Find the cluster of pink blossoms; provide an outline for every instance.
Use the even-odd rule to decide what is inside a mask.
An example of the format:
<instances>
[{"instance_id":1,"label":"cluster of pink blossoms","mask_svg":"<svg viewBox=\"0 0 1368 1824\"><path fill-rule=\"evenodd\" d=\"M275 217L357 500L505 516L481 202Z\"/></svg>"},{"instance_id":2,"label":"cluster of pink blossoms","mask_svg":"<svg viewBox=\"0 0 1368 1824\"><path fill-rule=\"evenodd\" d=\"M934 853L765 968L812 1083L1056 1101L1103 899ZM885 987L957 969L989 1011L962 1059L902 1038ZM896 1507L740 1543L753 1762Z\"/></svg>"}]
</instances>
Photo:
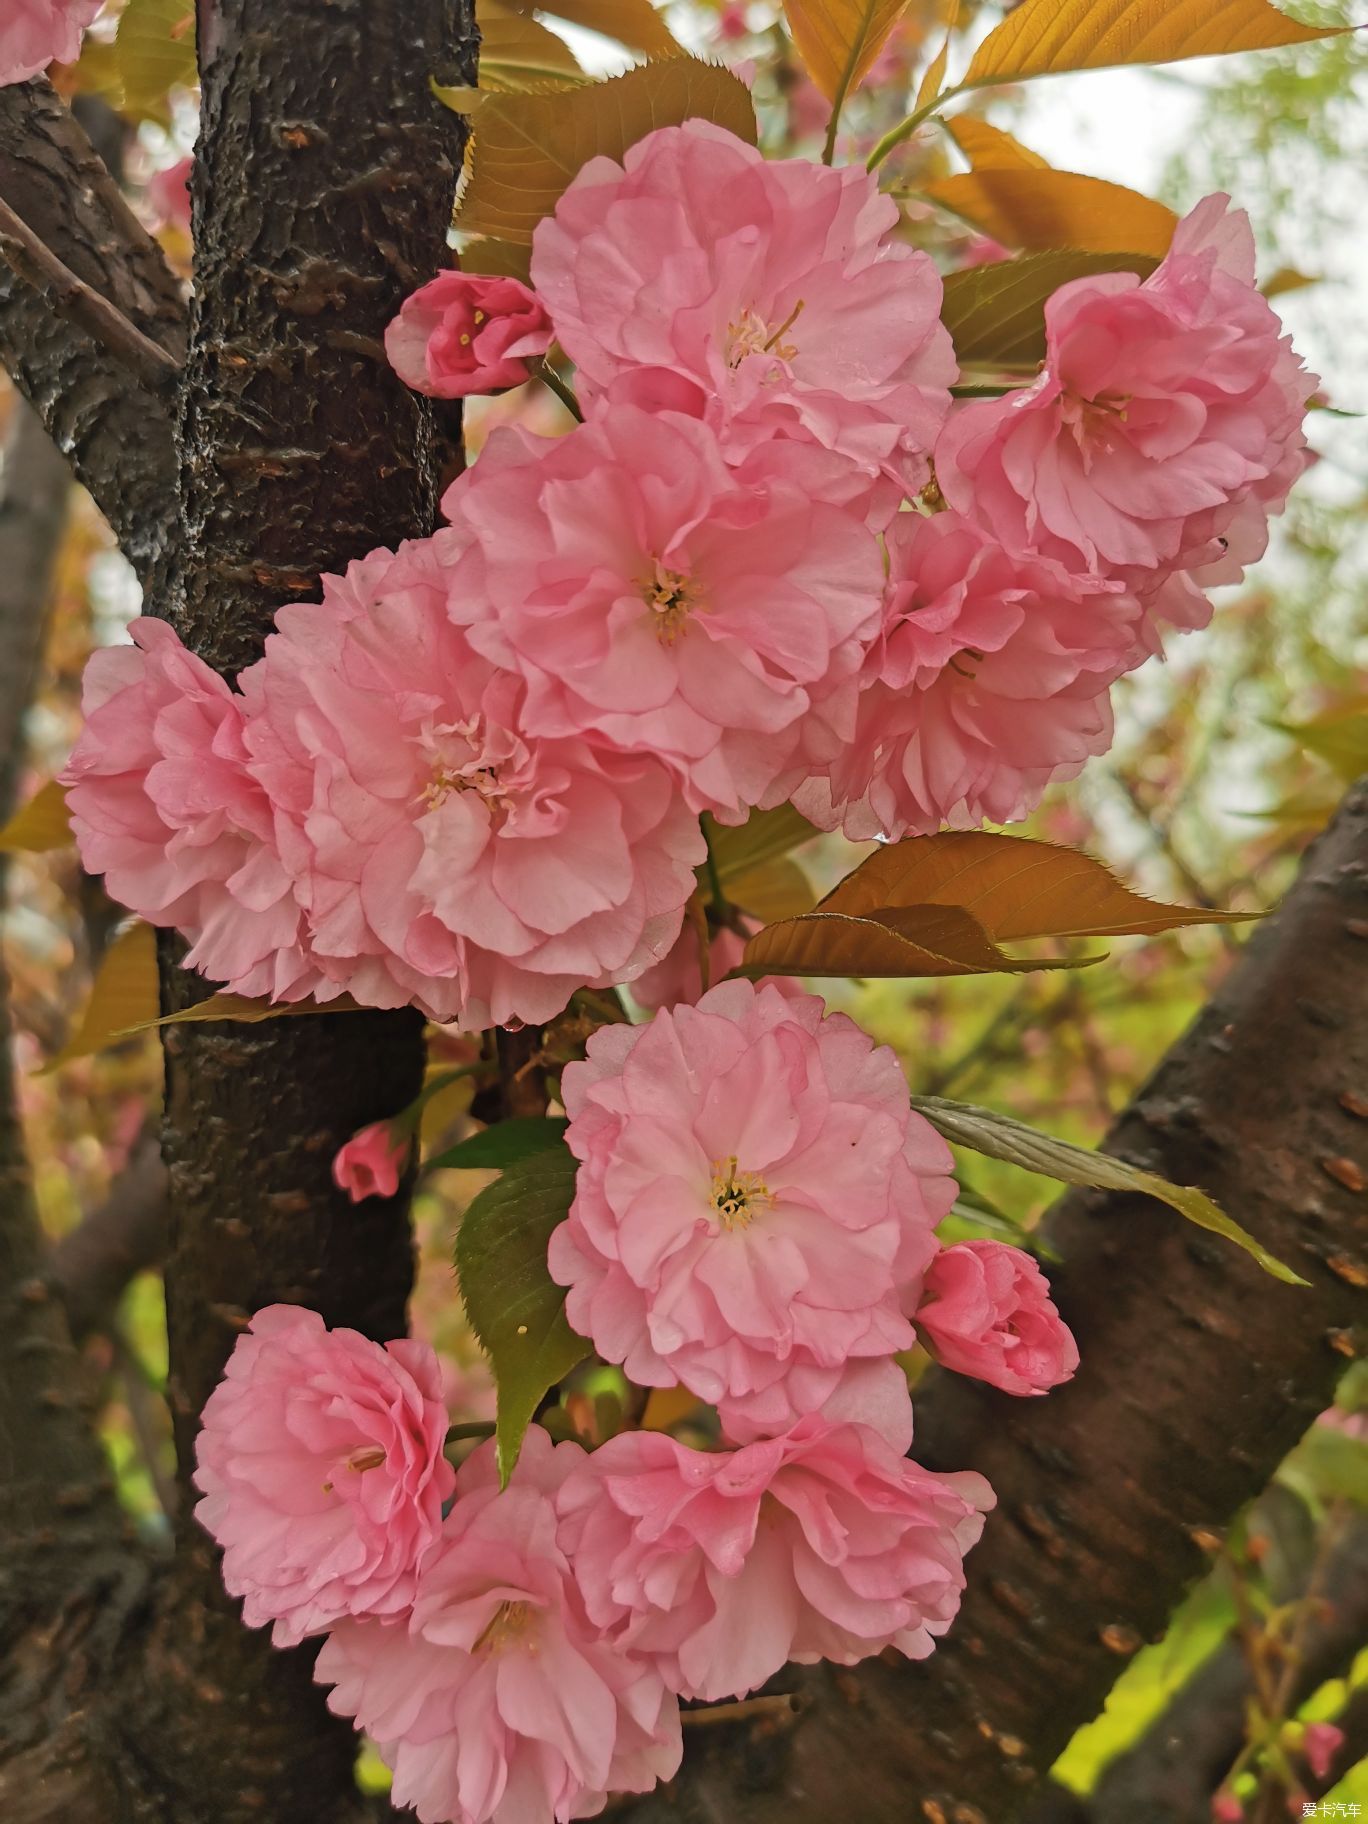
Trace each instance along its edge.
<instances>
[{"instance_id":1,"label":"cluster of pink blossoms","mask_svg":"<svg viewBox=\"0 0 1368 1824\"><path fill-rule=\"evenodd\" d=\"M407 302L387 336L392 360L409 384L442 397L506 388L533 373L554 336L573 362L586 422L558 438L500 429L445 497L442 529L323 579L323 603L281 608L263 658L228 688L155 623L134 627L135 646L92 661L85 730L65 781L82 856L126 905L190 938L194 966L242 994L417 1006L469 1028L550 1018L578 987L633 983L670 957L703 852L699 812L729 824L790 799L821 827L887 838L1026 814L1051 780L1070 776L1111 741L1111 685L1158 647L1164 625L1197 626L1210 612L1201 588L1240 576L1306 459L1301 422L1313 386L1256 287L1248 221L1215 196L1193 211L1153 276L1101 275L1063 286L1048 303L1048 356L1033 386L951 411L956 368L933 264L897 237L898 208L864 171L769 160L717 126L693 120L584 167L534 237L531 290L516 281L444 273Z\"/></svg>"},{"instance_id":2,"label":"cluster of pink blossoms","mask_svg":"<svg viewBox=\"0 0 1368 1824\"><path fill-rule=\"evenodd\" d=\"M897 1059L815 998L736 980L637 1026L606 1026L563 1076L568 1142L579 1163L574 1201L549 1250L572 1325L641 1386L684 1386L718 1409L720 1447L697 1450L657 1431L624 1431L591 1452L531 1427L508 1485L501 1490L492 1440L451 1475L437 1359L416 1341L377 1345L292 1306L258 1312L206 1409L199 1447L200 1519L225 1549L224 1576L250 1624L272 1624L279 1645L326 1633L316 1669L335 1709L372 1735L394 1772L394 1797L428 1824L549 1824L597 1812L609 1791L642 1791L675 1772L681 1753L679 1701L745 1697L792 1661L852 1664L889 1649L924 1658L953 1621L993 1492L977 1474L937 1475L908 1460L913 1406L898 1353L921 1340L945 1363L1016 1394L1039 1394L1073 1374L1078 1353L1032 1261L995 1241L942 1246L934 1232L956 1195L947 1145L910 1107Z\"/></svg>"}]
</instances>

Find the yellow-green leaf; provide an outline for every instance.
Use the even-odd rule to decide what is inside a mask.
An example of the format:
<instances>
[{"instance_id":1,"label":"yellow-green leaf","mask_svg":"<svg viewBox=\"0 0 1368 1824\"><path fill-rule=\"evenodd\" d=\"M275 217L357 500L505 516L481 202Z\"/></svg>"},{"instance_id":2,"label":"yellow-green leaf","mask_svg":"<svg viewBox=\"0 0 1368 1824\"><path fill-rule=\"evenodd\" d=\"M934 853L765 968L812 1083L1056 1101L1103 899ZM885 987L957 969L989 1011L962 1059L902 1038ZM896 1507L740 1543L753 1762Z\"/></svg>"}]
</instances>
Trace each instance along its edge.
<instances>
[{"instance_id":1,"label":"yellow-green leaf","mask_svg":"<svg viewBox=\"0 0 1368 1824\"><path fill-rule=\"evenodd\" d=\"M537 10L601 34L649 57L664 58L677 55L681 47L669 30L661 13L647 0L548 0L547 4L537 6ZM516 9L521 12L532 11L532 0Z\"/></svg>"},{"instance_id":2,"label":"yellow-green leaf","mask_svg":"<svg viewBox=\"0 0 1368 1824\"><path fill-rule=\"evenodd\" d=\"M757 135L754 110L747 87L727 70L682 54L639 67L606 81L550 92L499 95L457 90L442 91L445 102L472 118L474 149L472 174L458 205L458 225L462 230L525 246L584 164L602 154L619 160L628 148L655 129L696 117L712 121L754 145Z\"/></svg>"},{"instance_id":3,"label":"yellow-green leaf","mask_svg":"<svg viewBox=\"0 0 1368 1824\"><path fill-rule=\"evenodd\" d=\"M765 923L796 916L811 910L817 898L808 879L796 862L787 857L779 857L764 862L729 881L725 889L728 900L743 911Z\"/></svg>"},{"instance_id":4,"label":"yellow-green leaf","mask_svg":"<svg viewBox=\"0 0 1368 1824\"><path fill-rule=\"evenodd\" d=\"M479 14L481 41L478 70L478 88L493 92L519 92L547 84L570 84L588 80L568 43L533 17L495 4L495 0L481 0Z\"/></svg>"},{"instance_id":5,"label":"yellow-green leaf","mask_svg":"<svg viewBox=\"0 0 1368 1824\"><path fill-rule=\"evenodd\" d=\"M1254 915L1171 906L1152 901L1123 885L1103 863L1078 851L1043 841L985 831L949 831L880 846L821 902L818 910L861 916L889 906L958 908L970 913L993 941L1155 934L1180 927L1234 922Z\"/></svg>"},{"instance_id":6,"label":"yellow-green leaf","mask_svg":"<svg viewBox=\"0 0 1368 1824\"><path fill-rule=\"evenodd\" d=\"M576 1160L561 1140L554 1146L509 1163L502 1176L473 1199L462 1219L456 1242L456 1270L471 1326L491 1360L497 1386L497 1456L501 1480L505 1486L515 1466L525 1432L543 1395L588 1354L589 1344L571 1330L565 1316L565 1290L551 1281L546 1260L551 1233L567 1215L575 1192Z\"/></svg>"},{"instance_id":7,"label":"yellow-green leaf","mask_svg":"<svg viewBox=\"0 0 1368 1824\"><path fill-rule=\"evenodd\" d=\"M119 17L112 43L88 37L74 75L80 91L101 95L113 106L134 119L151 119L169 125L168 93L174 88L192 89L198 81L195 42L195 7L192 0L129 0Z\"/></svg>"},{"instance_id":8,"label":"yellow-green leaf","mask_svg":"<svg viewBox=\"0 0 1368 1824\"><path fill-rule=\"evenodd\" d=\"M23 805L0 831L0 853L45 853L68 846L72 839L64 789L54 779L46 783Z\"/></svg>"},{"instance_id":9,"label":"yellow-green leaf","mask_svg":"<svg viewBox=\"0 0 1368 1824\"><path fill-rule=\"evenodd\" d=\"M797 49L815 85L838 112L844 98L858 86L908 4L908 0L783 0L785 14Z\"/></svg>"},{"instance_id":10,"label":"yellow-green leaf","mask_svg":"<svg viewBox=\"0 0 1368 1824\"><path fill-rule=\"evenodd\" d=\"M1368 771L1368 701L1329 711L1300 724L1285 723L1277 725L1305 749L1327 762L1346 783L1352 783Z\"/></svg>"},{"instance_id":11,"label":"yellow-green leaf","mask_svg":"<svg viewBox=\"0 0 1368 1824\"><path fill-rule=\"evenodd\" d=\"M723 884L784 855L814 837L818 832L793 806L786 804L769 811L752 811L744 825L722 826L705 814L704 823L713 863Z\"/></svg>"},{"instance_id":12,"label":"yellow-green leaf","mask_svg":"<svg viewBox=\"0 0 1368 1824\"><path fill-rule=\"evenodd\" d=\"M490 276L510 276L528 282L530 268L530 247L489 238L472 236L461 247L458 260L460 271Z\"/></svg>"},{"instance_id":13,"label":"yellow-green leaf","mask_svg":"<svg viewBox=\"0 0 1368 1824\"><path fill-rule=\"evenodd\" d=\"M975 170L996 169L1050 169L1047 160L1024 146L1010 134L973 115L960 115L944 123L947 132Z\"/></svg>"},{"instance_id":14,"label":"yellow-green leaf","mask_svg":"<svg viewBox=\"0 0 1368 1824\"><path fill-rule=\"evenodd\" d=\"M1165 205L1119 185L1083 175L1049 170L1004 167L983 169L930 182L920 193L1005 246L1032 251L1062 249L1090 252L1132 252L1160 258L1168 251L1178 219Z\"/></svg>"},{"instance_id":15,"label":"yellow-green leaf","mask_svg":"<svg viewBox=\"0 0 1368 1824\"><path fill-rule=\"evenodd\" d=\"M1195 57L1304 44L1333 35L1339 29L1301 25L1265 0L1025 0L985 39L974 56L965 79L965 87L1011 82L1049 74L1130 64L1162 63Z\"/></svg>"},{"instance_id":16,"label":"yellow-green leaf","mask_svg":"<svg viewBox=\"0 0 1368 1824\"><path fill-rule=\"evenodd\" d=\"M152 926L140 921L129 925L108 947L95 976L84 1013L65 1045L42 1069L45 1075L76 1059L92 1055L130 1036L156 1017L159 997L156 934Z\"/></svg>"},{"instance_id":17,"label":"yellow-green leaf","mask_svg":"<svg viewBox=\"0 0 1368 1824\"><path fill-rule=\"evenodd\" d=\"M367 1010L345 995L321 1005L309 999L288 1003L276 1003L220 991L202 1001L167 1015L146 1019L114 1035L120 1038L144 1031L185 1024L228 1022L239 1024L256 1024L283 1018L294 1018L319 1015L363 1012Z\"/></svg>"},{"instance_id":18,"label":"yellow-green leaf","mask_svg":"<svg viewBox=\"0 0 1368 1824\"><path fill-rule=\"evenodd\" d=\"M913 1095L911 1104L949 1141L1063 1183L1088 1187L1146 1194L1167 1203L1194 1224L1234 1242L1252 1256L1269 1274L1289 1284L1303 1285L1309 1283L1276 1258L1200 1189L1181 1186L1110 1155L1082 1148L1043 1133L1005 1114L940 1098Z\"/></svg>"},{"instance_id":19,"label":"yellow-green leaf","mask_svg":"<svg viewBox=\"0 0 1368 1824\"><path fill-rule=\"evenodd\" d=\"M880 906L857 914L833 908L830 895L814 911L769 925L750 939L735 974L754 979L770 974L894 978L933 978L1080 967L1101 958L1036 960L1015 958L1000 950L973 915L955 906Z\"/></svg>"},{"instance_id":20,"label":"yellow-green leaf","mask_svg":"<svg viewBox=\"0 0 1368 1824\"><path fill-rule=\"evenodd\" d=\"M1032 366L1044 358L1046 348L1045 305L1051 295L1069 281L1109 271L1129 271L1146 278L1158 265L1155 257L1133 253L1087 253L1052 251L1022 256L950 274L945 280L942 319L951 334L960 365Z\"/></svg>"}]
</instances>

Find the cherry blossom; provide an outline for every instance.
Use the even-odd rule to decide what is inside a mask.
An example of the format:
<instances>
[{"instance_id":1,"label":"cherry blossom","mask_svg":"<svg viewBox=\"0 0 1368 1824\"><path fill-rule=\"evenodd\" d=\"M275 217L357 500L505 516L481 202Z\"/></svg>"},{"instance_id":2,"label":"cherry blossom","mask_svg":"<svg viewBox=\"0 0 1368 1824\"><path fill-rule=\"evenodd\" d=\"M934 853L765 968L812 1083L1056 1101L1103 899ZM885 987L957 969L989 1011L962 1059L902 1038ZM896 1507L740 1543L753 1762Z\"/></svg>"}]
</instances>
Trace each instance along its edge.
<instances>
[{"instance_id":1,"label":"cherry blossom","mask_svg":"<svg viewBox=\"0 0 1368 1824\"><path fill-rule=\"evenodd\" d=\"M718 405L719 419L742 442L776 434L816 441L872 473L891 473L909 493L925 484L928 454L945 419L956 368L950 339L939 321L941 282L929 257L894 238L899 210L862 168L828 169L808 159L767 160L739 138L705 121L655 130L628 150L621 164L600 156L584 165L533 239L532 278L555 321L558 338L577 367L578 390L590 401L625 370L661 369L697 382Z\"/></svg>"},{"instance_id":2,"label":"cherry blossom","mask_svg":"<svg viewBox=\"0 0 1368 1824\"><path fill-rule=\"evenodd\" d=\"M779 802L810 767L833 756L854 731L856 674L881 618L882 562L877 540L849 500L849 465L814 446L772 440L733 469L706 423L621 402L593 423L549 441L496 432L475 468L449 490L444 505L465 553L451 577L451 613L467 624L474 649L526 679L528 723L546 736L583 736L625 752L655 755L678 776L690 807L736 822L756 804Z\"/></svg>"},{"instance_id":3,"label":"cherry blossom","mask_svg":"<svg viewBox=\"0 0 1368 1824\"><path fill-rule=\"evenodd\" d=\"M809 1416L785 1435L728 1453L697 1452L660 1433L624 1433L606 1443L564 1483L558 1498L562 1544L572 1557L591 1619L633 1657L648 1656L681 1696L714 1699L745 1695L791 1661L853 1664L890 1646L911 1658L927 1657L956 1614L965 1581L963 1557L980 1535L993 1493L977 1474L935 1475L900 1456L872 1432Z\"/></svg>"},{"instance_id":4,"label":"cherry blossom","mask_svg":"<svg viewBox=\"0 0 1368 1824\"><path fill-rule=\"evenodd\" d=\"M52 62L71 63L79 56L83 34L99 12L104 0L6 0L0 20L0 87L21 82L41 74Z\"/></svg>"},{"instance_id":5,"label":"cherry blossom","mask_svg":"<svg viewBox=\"0 0 1368 1824\"><path fill-rule=\"evenodd\" d=\"M285 1647L333 1626L344 1616L404 1614L415 1597L419 1567L438 1534L443 1503L452 1492L453 1472L442 1455L448 1422L436 1357L426 1345L406 1339L379 1345L350 1329L327 1330L317 1311L275 1304L257 1312L234 1346L224 1376L205 1406L197 1447L197 1519L224 1549L223 1574L229 1593L244 1598L244 1619L250 1627L273 1623L274 1644Z\"/></svg>"},{"instance_id":6,"label":"cherry blossom","mask_svg":"<svg viewBox=\"0 0 1368 1824\"><path fill-rule=\"evenodd\" d=\"M1113 734L1109 686L1144 655L1141 604L1116 583L1072 575L1051 560L1014 556L959 513L903 513L887 529L889 576L882 632L866 658L855 738L834 761L795 791L795 805L821 828L842 827L852 839L929 833L942 826L1015 821L1029 814L1050 781L1075 776L1088 757L1107 751Z\"/></svg>"},{"instance_id":7,"label":"cherry blossom","mask_svg":"<svg viewBox=\"0 0 1368 1824\"><path fill-rule=\"evenodd\" d=\"M378 1122L364 1127L340 1148L333 1161L333 1178L339 1189L346 1191L355 1203L374 1196L394 1197L413 1142L409 1135L395 1136L391 1122Z\"/></svg>"},{"instance_id":8,"label":"cherry blossom","mask_svg":"<svg viewBox=\"0 0 1368 1824\"><path fill-rule=\"evenodd\" d=\"M734 980L711 989L697 1004L659 1012L647 1027L608 1026L590 1038L587 1059L567 1066L562 1081L570 1148L581 1161L571 1215L551 1236L551 1276L566 1287L569 1323L641 1386L685 1385L702 1398L780 1426L824 1404L850 1361L890 1355L912 1341L895 1289L923 1271L936 1247L932 1231L955 1197L949 1149L912 1110L898 1061L841 1014L826 1015L820 998Z\"/></svg>"},{"instance_id":9,"label":"cherry blossom","mask_svg":"<svg viewBox=\"0 0 1368 1824\"><path fill-rule=\"evenodd\" d=\"M372 1006L420 1005L432 1018L472 1026L548 1019L582 986L628 981L669 951L704 850L697 824L678 801L668 774L650 755L593 751L578 737L544 737L528 717L523 682L482 659L447 614L448 575L439 538L377 553L324 582L324 602L280 609L263 659L242 675L253 774L271 796L281 853L308 918L310 949L331 988Z\"/></svg>"},{"instance_id":10,"label":"cherry blossom","mask_svg":"<svg viewBox=\"0 0 1368 1824\"><path fill-rule=\"evenodd\" d=\"M393 1802L415 1808L422 1824L498 1824L590 1816L602 1808L608 1791L644 1791L676 1771L682 1754L678 1707L655 1664L643 1656L624 1655L589 1616L574 1569L557 1539L556 1495L585 1457L577 1444L552 1445L545 1431L531 1427L508 1487L501 1492L492 1441L476 1451L457 1475L457 1497L437 1551L426 1566L408 1626L361 1621L343 1623L329 1637L317 1661L316 1678L333 1686L328 1705L369 1732L394 1771Z\"/></svg>"}]
</instances>

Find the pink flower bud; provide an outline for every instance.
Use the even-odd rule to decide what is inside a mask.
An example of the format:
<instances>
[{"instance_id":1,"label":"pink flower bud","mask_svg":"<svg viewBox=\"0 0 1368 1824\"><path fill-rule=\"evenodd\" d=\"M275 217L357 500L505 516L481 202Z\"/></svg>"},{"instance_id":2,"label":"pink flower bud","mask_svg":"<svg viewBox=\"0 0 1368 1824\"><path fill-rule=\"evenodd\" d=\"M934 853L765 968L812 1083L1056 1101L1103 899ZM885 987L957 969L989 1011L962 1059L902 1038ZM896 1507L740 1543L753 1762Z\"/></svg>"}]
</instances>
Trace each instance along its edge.
<instances>
[{"instance_id":1,"label":"pink flower bud","mask_svg":"<svg viewBox=\"0 0 1368 1824\"><path fill-rule=\"evenodd\" d=\"M410 388L442 399L503 392L524 382L553 339L551 320L537 295L516 278L472 275L449 269L411 295L385 333L385 347L392 366Z\"/></svg>"},{"instance_id":2,"label":"pink flower bud","mask_svg":"<svg viewBox=\"0 0 1368 1824\"><path fill-rule=\"evenodd\" d=\"M365 1126L338 1150L333 1163L333 1178L338 1187L349 1194L353 1202L359 1202L373 1196L392 1197L397 1191L400 1176L408 1157L411 1143L409 1137L396 1138L388 1121Z\"/></svg>"},{"instance_id":3,"label":"pink flower bud","mask_svg":"<svg viewBox=\"0 0 1368 1824\"><path fill-rule=\"evenodd\" d=\"M1078 1348L1048 1295L1048 1284L1031 1256L1016 1248L991 1240L973 1240L940 1250L925 1274L914 1316L922 1341L944 1366L1017 1395L1038 1394L1071 1378L1078 1365Z\"/></svg>"}]
</instances>

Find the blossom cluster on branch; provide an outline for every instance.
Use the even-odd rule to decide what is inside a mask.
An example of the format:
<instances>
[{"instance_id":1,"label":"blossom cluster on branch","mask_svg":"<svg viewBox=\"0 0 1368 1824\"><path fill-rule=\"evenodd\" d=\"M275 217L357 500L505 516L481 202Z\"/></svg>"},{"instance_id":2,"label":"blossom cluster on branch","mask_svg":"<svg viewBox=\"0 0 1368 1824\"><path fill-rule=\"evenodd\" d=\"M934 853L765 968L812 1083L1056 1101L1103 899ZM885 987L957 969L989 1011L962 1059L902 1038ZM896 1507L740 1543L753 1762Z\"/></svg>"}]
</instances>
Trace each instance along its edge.
<instances>
[{"instance_id":1,"label":"blossom cluster on branch","mask_svg":"<svg viewBox=\"0 0 1368 1824\"><path fill-rule=\"evenodd\" d=\"M951 1624L992 1492L976 1475L937 1476L908 1461L913 1411L902 1356L914 1346L1013 1395L1036 1395L1072 1376L1079 1356L1033 1260L993 1240L943 1245L937 1232L957 1196L948 1146L910 1104L897 1059L810 993L703 974L743 969L741 924L685 917L708 854L702 815L725 827L791 801L819 828L889 840L1016 818L1110 743L1113 684L1211 611L1204 588L1242 575L1306 460L1303 419L1313 385L1256 286L1250 226L1221 196L1198 205L1151 276L1105 273L1064 284L1046 304L1047 355L1037 377L962 407L936 266L898 236L899 210L867 172L764 157L721 127L692 119L584 166L534 236L532 283L445 272L404 304L386 344L407 383L442 398L505 389L547 369L553 338L573 368L582 422L556 438L503 428L444 496L442 528L323 578L321 602L281 607L262 656L229 686L155 619L89 665L85 727L63 780L81 856L119 901L190 940L189 964L244 996L417 1008L468 1030L553 1019L579 989L633 985L648 1022L603 1024L560 1075L575 1193L546 1260L572 1329L640 1389L681 1387L715 1410L713 1450L638 1428L588 1451L533 1424L513 1466L491 1440L451 1472L436 1360L417 1342L373 1343L290 1306L258 1312L204 1414L199 1517L225 1549L225 1581L282 1646L324 1633L317 1674L394 1767L395 1797L431 1824L536 1824L592 1814L610 1791L644 1791L679 1764L680 1701L745 1696L792 1659L852 1663L890 1648L920 1657ZM336 1159L337 1182L357 1197L397 1189L409 1138L373 1125Z\"/></svg>"}]
</instances>

